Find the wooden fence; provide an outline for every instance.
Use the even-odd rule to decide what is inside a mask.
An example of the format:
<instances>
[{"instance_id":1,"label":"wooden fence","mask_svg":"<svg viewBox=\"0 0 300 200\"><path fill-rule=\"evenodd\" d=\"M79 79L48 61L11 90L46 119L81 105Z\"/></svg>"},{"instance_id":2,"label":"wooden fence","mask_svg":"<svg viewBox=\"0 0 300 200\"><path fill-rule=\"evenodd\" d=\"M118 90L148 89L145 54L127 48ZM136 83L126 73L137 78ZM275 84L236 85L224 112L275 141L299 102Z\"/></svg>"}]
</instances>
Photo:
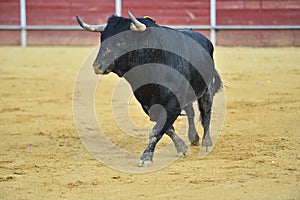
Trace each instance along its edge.
<instances>
[{"instance_id":1,"label":"wooden fence","mask_svg":"<svg viewBox=\"0 0 300 200\"><path fill-rule=\"evenodd\" d=\"M127 17L127 10L129 10L137 16L151 16L158 24L167 25L180 25L184 27L198 26L199 31L210 37L213 30L217 45L234 46L300 46L300 1L296 0L215 0L215 24L212 24L212 17L211 0L153 0L149 1L121 0L117 1L109 0L52 0L50 1L42 0L19 0L0 0L0 45L22 45L22 32L26 31L26 45L95 45L99 43L99 34L86 32L79 30L74 15L78 14L86 21L92 24L100 24L105 23L108 17L117 12L121 12L122 16ZM20 8L20 1L25 2L26 25L22 24ZM116 5L119 1L121 10L116 11Z\"/></svg>"}]
</instances>

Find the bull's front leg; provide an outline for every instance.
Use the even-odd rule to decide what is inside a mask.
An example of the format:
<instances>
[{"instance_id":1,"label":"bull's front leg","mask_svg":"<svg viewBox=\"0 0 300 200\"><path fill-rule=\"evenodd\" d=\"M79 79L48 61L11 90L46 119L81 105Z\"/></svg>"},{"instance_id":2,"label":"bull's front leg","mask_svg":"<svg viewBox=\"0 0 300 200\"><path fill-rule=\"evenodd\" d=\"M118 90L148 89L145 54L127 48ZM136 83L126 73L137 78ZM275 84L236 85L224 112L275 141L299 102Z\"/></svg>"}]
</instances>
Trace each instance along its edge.
<instances>
[{"instance_id":1,"label":"bull's front leg","mask_svg":"<svg viewBox=\"0 0 300 200\"><path fill-rule=\"evenodd\" d=\"M141 167L147 167L153 162L154 150L157 144L162 137L164 133L164 131L160 130L160 126L158 122L154 127L152 131L149 135L149 142L147 147L144 151L138 163L138 166Z\"/></svg>"},{"instance_id":2,"label":"bull's front leg","mask_svg":"<svg viewBox=\"0 0 300 200\"><path fill-rule=\"evenodd\" d=\"M172 98L167 104L164 108L166 110L162 111L158 111L151 114L151 109L149 113L150 118L154 119L155 118L157 122L152 131L149 135L149 142L147 147L144 151L138 163L138 166L149 166L153 161L154 150L157 144L162 137L172 125L179 115L181 111L180 107L177 100L177 99ZM155 117L159 116L158 118Z\"/></svg>"},{"instance_id":3,"label":"bull's front leg","mask_svg":"<svg viewBox=\"0 0 300 200\"><path fill-rule=\"evenodd\" d=\"M188 147L185 143L176 133L173 126L172 125L166 133L172 140L174 144L178 154L179 159L180 158L184 157L188 157L190 156L190 152L188 151Z\"/></svg>"}]
</instances>

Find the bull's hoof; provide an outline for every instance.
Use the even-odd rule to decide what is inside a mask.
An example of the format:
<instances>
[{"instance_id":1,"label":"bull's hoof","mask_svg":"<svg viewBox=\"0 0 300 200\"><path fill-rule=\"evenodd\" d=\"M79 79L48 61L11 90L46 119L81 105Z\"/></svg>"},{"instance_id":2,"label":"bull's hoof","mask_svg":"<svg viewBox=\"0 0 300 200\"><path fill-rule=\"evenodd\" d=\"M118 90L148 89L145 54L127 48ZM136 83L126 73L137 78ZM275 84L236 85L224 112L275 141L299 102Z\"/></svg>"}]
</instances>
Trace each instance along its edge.
<instances>
[{"instance_id":1,"label":"bull's hoof","mask_svg":"<svg viewBox=\"0 0 300 200\"><path fill-rule=\"evenodd\" d=\"M195 139L189 142L191 142L191 145L195 146L199 146L200 144L199 140L200 140L199 136L198 135L198 139Z\"/></svg>"},{"instance_id":2,"label":"bull's hoof","mask_svg":"<svg viewBox=\"0 0 300 200\"><path fill-rule=\"evenodd\" d=\"M189 143L190 141L191 145L198 146L200 145L199 141L200 139L197 133L198 132L194 132L190 133L189 131L188 135Z\"/></svg>"},{"instance_id":3,"label":"bull's hoof","mask_svg":"<svg viewBox=\"0 0 300 200\"><path fill-rule=\"evenodd\" d=\"M211 137L205 137L207 138L203 138L202 143L202 148L204 148L205 152L211 152L213 144Z\"/></svg>"},{"instance_id":4,"label":"bull's hoof","mask_svg":"<svg viewBox=\"0 0 300 200\"><path fill-rule=\"evenodd\" d=\"M213 147L212 146L206 147L202 146L201 148L201 152L211 153L209 152L211 152Z\"/></svg>"},{"instance_id":5,"label":"bull's hoof","mask_svg":"<svg viewBox=\"0 0 300 200\"><path fill-rule=\"evenodd\" d=\"M199 141L193 142L195 141L191 142L191 145L194 146L199 146L200 145Z\"/></svg>"},{"instance_id":6,"label":"bull's hoof","mask_svg":"<svg viewBox=\"0 0 300 200\"><path fill-rule=\"evenodd\" d=\"M138 166L141 167L149 167L153 162L153 152L149 152L145 151L138 162Z\"/></svg>"},{"instance_id":7,"label":"bull's hoof","mask_svg":"<svg viewBox=\"0 0 300 200\"><path fill-rule=\"evenodd\" d=\"M190 157L191 153L188 148L185 152L182 152L178 153L178 158L186 158Z\"/></svg>"},{"instance_id":8,"label":"bull's hoof","mask_svg":"<svg viewBox=\"0 0 300 200\"><path fill-rule=\"evenodd\" d=\"M138 162L138 167L148 167L152 165L154 163L152 161L148 160L141 160L141 158Z\"/></svg>"},{"instance_id":9,"label":"bull's hoof","mask_svg":"<svg viewBox=\"0 0 300 200\"><path fill-rule=\"evenodd\" d=\"M181 140L180 142L175 143L175 146L177 150L178 156L178 157L182 156L180 157L187 157L183 155L187 154L185 153L189 151L189 147L184 143L185 142Z\"/></svg>"},{"instance_id":10,"label":"bull's hoof","mask_svg":"<svg viewBox=\"0 0 300 200\"><path fill-rule=\"evenodd\" d=\"M173 139L174 144L178 154L186 152L188 149L188 147L183 140L176 135Z\"/></svg>"},{"instance_id":11,"label":"bull's hoof","mask_svg":"<svg viewBox=\"0 0 300 200\"><path fill-rule=\"evenodd\" d=\"M213 143L211 138L209 137L205 138L203 138L202 142L202 146L205 147L209 147L213 146Z\"/></svg>"}]
</instances>

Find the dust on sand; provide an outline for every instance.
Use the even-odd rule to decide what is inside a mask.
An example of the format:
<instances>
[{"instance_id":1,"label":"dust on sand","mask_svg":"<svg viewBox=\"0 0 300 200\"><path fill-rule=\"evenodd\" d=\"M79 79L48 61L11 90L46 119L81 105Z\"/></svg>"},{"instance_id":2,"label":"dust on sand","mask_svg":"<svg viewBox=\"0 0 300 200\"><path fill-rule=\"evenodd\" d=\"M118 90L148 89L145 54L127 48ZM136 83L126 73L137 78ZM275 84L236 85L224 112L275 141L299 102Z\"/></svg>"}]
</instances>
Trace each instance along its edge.
<instances>
[{"instance_id":1,"label":"dust on sand","mask_svg":"<svg viewBox=\"0 0 300 200\"><path fill-rule=\"evenodd\" d=\"M110 168L94 159L84 147L79 138L73 122L72 109L72 90L77 71L86 56L92 48L88 47L31 47L27 48L11 47L0 47L0 124L1 128L0 141L0 199L138 199L300 199L300 136L300 56L300 48L233 48L217 47L215 55L216 63L226 85L227 109L225 124L219 141L210 155L203 159L199 159L199 147L191 147L192 155L187 159L180 159L159 171L141 174L124 173ZM126 143L126 139L118 140L123 141L122 146L134 149L140 153L148 139L135 144ZM146 123L148 118L139 112L133 117L136 123ZM104 123L111 128L111 133L119 131L109 117ZM109 76L104 80L108 89L116 80L116 76Z\"/></svg>"}]
</instances>

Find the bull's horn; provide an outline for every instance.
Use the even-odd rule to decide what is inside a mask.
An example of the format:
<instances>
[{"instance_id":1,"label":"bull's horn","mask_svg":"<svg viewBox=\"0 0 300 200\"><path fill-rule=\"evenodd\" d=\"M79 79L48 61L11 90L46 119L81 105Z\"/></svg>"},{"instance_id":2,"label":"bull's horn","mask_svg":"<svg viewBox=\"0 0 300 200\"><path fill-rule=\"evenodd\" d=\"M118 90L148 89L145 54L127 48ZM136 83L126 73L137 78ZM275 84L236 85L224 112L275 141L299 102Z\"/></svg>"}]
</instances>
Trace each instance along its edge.
<instances>
[{"instance_id":1,"label":"bull's horn","mask_svg":"<svg viewBox=\"0 0 300 200\"><path fill-rule=\"evenodd\" d=\"M90 25L81 20L81 18L77 15L76 14L76 18L78 22L81 27L88 31L95 32L102 32L104 29L106 25Z\"/></svg>"},{"instance_id":2,"label":"bull's horn","mask_svg":"<svg viewBox=\"0 0 300 200\"><path fill-rule=\"evenodd\" d=\"M130 11L128 11L128 14L130 18L132 21L131 26L130 24L130 29L136 31L145 31L146 29L146 25L140 22L134 17Z\"/></svg>"}]
</instances>

